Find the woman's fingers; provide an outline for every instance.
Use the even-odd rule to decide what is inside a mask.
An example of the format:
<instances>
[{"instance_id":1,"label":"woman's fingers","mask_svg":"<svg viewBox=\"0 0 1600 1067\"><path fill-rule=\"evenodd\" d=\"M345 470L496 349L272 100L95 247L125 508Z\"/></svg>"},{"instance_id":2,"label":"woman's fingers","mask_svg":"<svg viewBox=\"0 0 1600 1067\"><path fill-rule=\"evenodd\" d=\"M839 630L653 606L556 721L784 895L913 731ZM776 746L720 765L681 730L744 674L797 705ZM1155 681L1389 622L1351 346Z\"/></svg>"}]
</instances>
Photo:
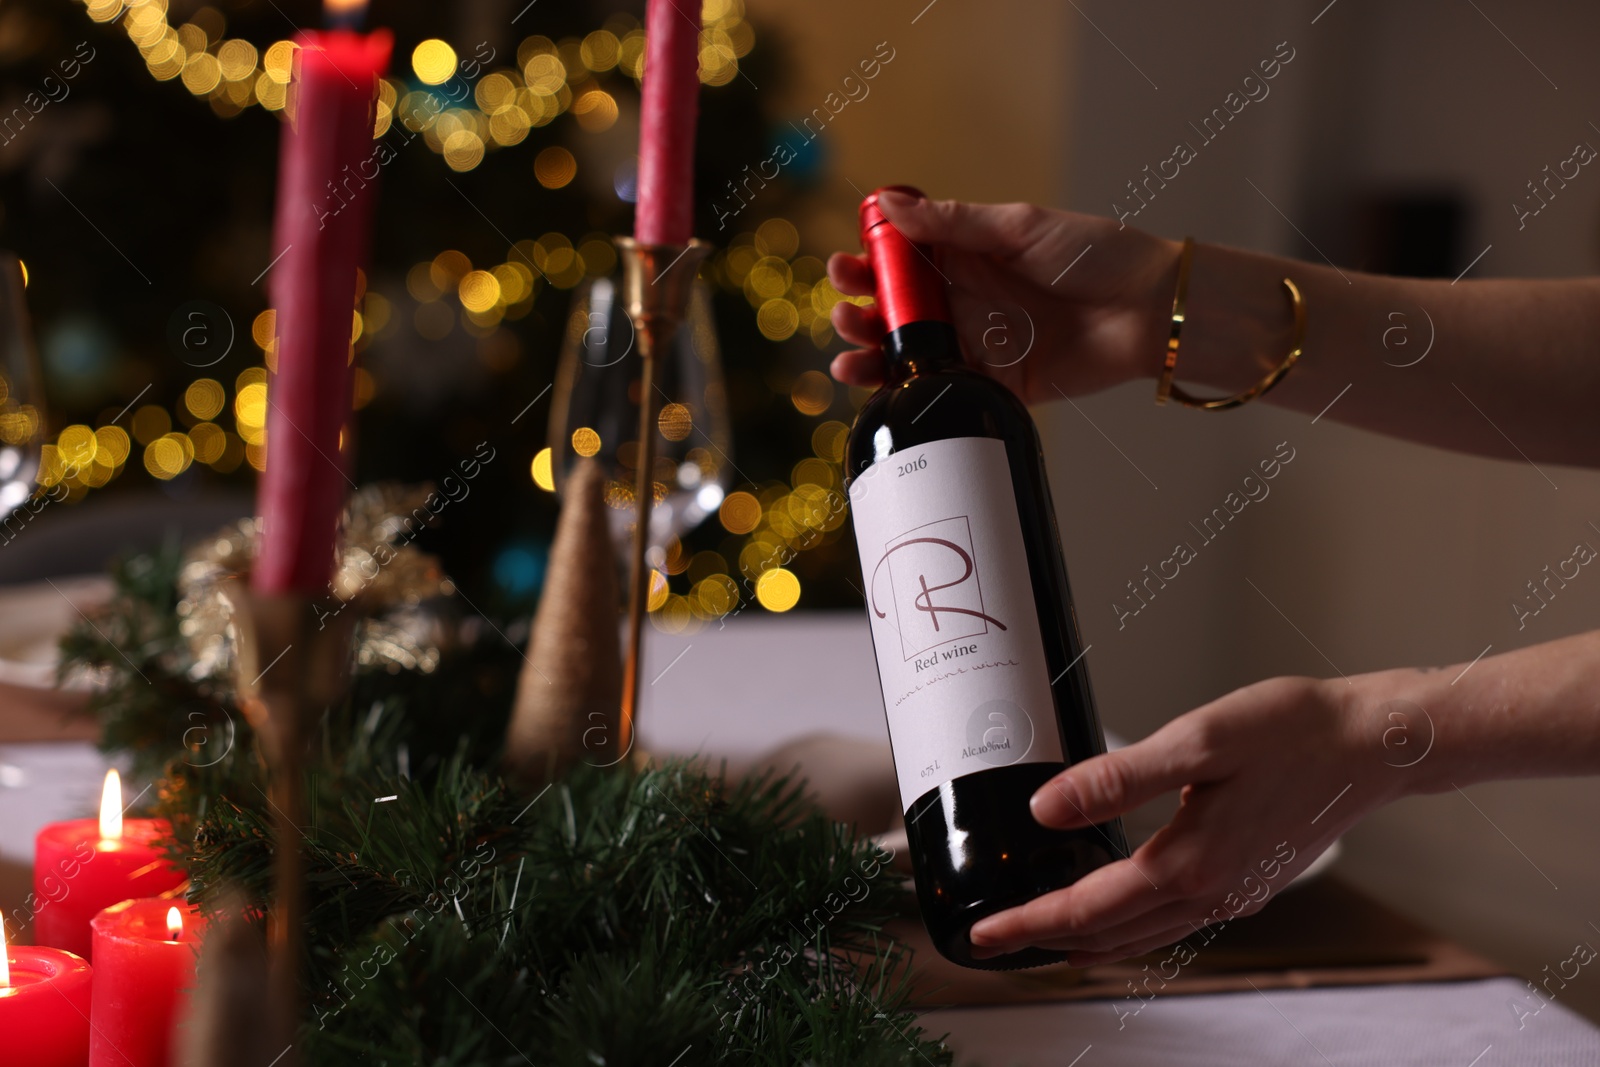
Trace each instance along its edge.
<instances>
[{"instance_id":1,"label":"woman's fingers","mask_svg":"<svg viewBox=\"0 0 1600 1067\"><path fill-rule=\"evenodd\" d=\"M1020 906L992 915L974 924L969 935L972 944L988 946L1021 946L1086 934L1136 918L1172 900L1173 894L1158 887L1133 859L1126 859L1098 868L1070 886L1046 894Z\"/></svg>"},{"instance_id":2,"label":"woman's fingers","mask_svg":"<svg viewBox=\"0 0 1600 1067\"><path fill-rule=\"evenodd\" d=\"M991 254L1015 253L1036 238L1044 210L1028 204L977 204L953 200L921 200L903 193L887 190L879 193L879 203L886 217L912 241L946 245L970 251Z\"/></svg>"},{"instance_id":3,"label":"woman's fingers","mask_svg":"<svg viewBox=\"0 0 1600 1067\"><path fill-rule=\"evenodd\" d=\"M1198 933L1209 923L1220 927L1233 919L1254 914L1263 908L1269 898L1267 894L1247 897L1236 893L1219 895L1217 899L1185 898L1158 907L1138 917L1096 932L1047 940L1040 946L1076 954L1136 954L1128 947L1146 943L1175 929L1186 931L1182 936ZM1254 883L1258 889L1264 884L1258 879ZM1235 901L1234 906L1229 906L1229 900Z\"/></svg>"},{"instance_id":4,"label":"woman's fingers","mask_svg":"<svg viewBox=\"0 0 1600 1067\"><path fill-rule=\"evenodd\" d=\"M873 296L876 288L874 275L864 256L838 252L830 256L827 265L828 279L839 292L852 296Z\"/></svg>"},{"instance_id":5,"label":"woman's fingers","mask_svg":"<svg viewBox=\"0 0 1600 1067\"><path fill-rule=\"evenodd\" d=\"M1107 953L1121 950L1126 946L1142 942L1176 928L1184 928L1193 934L1208 917L1201 902L1189 899L1184 899L1161 905L1142 915L1096 932L1054 938L1042 942L1041 946L1074 953Z\"/></svg>"},{"instance_id":6,"label":"woman's fingers","mask_svg":"<svg viewBox=\"0 0 1600 1067\"><path fill-rule=\"evenodd\" d=\"M1105 822L1163 794L1204 779L1208 757L1185 719L1179 719L1142 741L1116 751L1077 763L1046 783L1033 796L1029 805L1035 819L1047 827L1069 829Z\"/></svg>"},{"instance_id":7,"label":"woman's fingers","mask_svg":"<svg viewBox=\"0 0 1600 1067\"><path fill-rule=\"evenodd\" d=\"M882 384L884 377L884 357L880 349L853 349L842 352L835 356L830 365L830 373L834 379L847 385L874 388Z\"/></svg>"},{"instance_id":8,"label":"woman's fingers","mask_svg":"<svg viewBox=\"0 0 1600 1067\"><path fill-rule=\"evenodd\" d=\"M886 328L883 318L875 307L862 307L846 301L835 305L830 316L832 324L841 337L854 344L866 347L876 347L885 337Z\"/></svg>"}]
</instances>

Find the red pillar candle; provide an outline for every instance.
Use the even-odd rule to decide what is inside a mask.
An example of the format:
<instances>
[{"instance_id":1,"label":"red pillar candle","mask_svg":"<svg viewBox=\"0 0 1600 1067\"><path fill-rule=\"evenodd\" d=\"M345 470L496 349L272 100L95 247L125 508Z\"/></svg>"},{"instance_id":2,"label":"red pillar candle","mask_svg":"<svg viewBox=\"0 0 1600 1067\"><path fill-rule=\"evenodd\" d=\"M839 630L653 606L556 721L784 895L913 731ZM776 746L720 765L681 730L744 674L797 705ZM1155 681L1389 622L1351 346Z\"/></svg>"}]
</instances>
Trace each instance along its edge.
<instances>
[{"instance_id":1,"label":"red pillar candle","mask_svg":"<svg viewBox=\"0 0 1600 1067\"><path fill-rule=\"evenodd\" d=\"M647 41L642 86L640 147L635 238L642 243L686 244L691 238L693 227L693 163L699 87L698 46L701 23L701 0L648 0L646 21Z\"/></svg>"},{"instance_id":2,"label":"red pillar candle","mask_svg":"<svg viewBox=\"0 0 1600 1067\"><path fill-rule=\"evenodd\" d=\"M277 365L268 390L267 461L257 489L262 535L251 579L260 593L316 592L325 588L331 576L336 531L348 481L339 439L351 408L351 332L358 272L366 258L377 168L373 134L377 81L387 66L393 40L385 30L367 36L344 29L301 34L290 88L292 113L283 129L275 223L276 262L270 281L276 311Z\"/></svg>"},{"instance_id":3,"label":"red pillar candle","mask_svg":"<svg viewBox=\"0 0 1600 1067\"><path fill-rule=\"evenodd\" d=\"M7 947L0 927L0 1054L6 1063L26 1064L30 1067L84 1067L88 1060L91 1005L91 968L83 958L58 949L23 946Z\"/></svg>"},{"instance_id":4,"label":"red pillar candle","mask_svg":"<svg viewBox=\"0 0 1600 1067\"><path fill-rule=\"evenodd\" d=\"M45 825L36 836L34 871L34 936L35 944L63 949L92 960L91 919L106 906L131 898L152 896L175 889L187 879L185 873L168 862L160 844L172 836L169 822L155 819L122 819L120 779L115 770L108 772L102 798L100 818L75 820Z\"/></svg>"},{"instance_id":5,"label":"red pillar candle","mask_svg":"<svg viewBox=\"0 0 1600 1067\"><path fill-rule=\"evenodd\" d=\"M89 1049L88 1067L170 1067L176 1021L187 1012L190 991L195 983L196 952L202 925L197 911L168 899L125 900L101 911L92 921L95 957L91 1015L94 1023Z\"/></svg>"}]
</instances>

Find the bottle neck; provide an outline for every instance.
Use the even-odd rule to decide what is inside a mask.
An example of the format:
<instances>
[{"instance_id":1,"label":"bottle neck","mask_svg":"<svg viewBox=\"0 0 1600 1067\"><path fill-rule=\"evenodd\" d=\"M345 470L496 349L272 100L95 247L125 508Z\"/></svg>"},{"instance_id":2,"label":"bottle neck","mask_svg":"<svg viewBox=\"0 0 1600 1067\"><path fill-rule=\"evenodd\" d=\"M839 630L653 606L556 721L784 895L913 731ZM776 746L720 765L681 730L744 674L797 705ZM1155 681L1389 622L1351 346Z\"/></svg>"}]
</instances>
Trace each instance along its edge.
<instances>
[{"instance_id":1,"label":"bottle neck","mask_svg":"<svg viewBox=\"0 0 1600 1067\"><path fill-rule=\"evenodd\" d=\"M888 378L891 384L913 376L961 366L963 361L956 332L951 323L935 320L922 320L908 323L890 331L883 341L882 347L889 363Z\"/></svg>"},{"instance_id":2,"label":"bottle neck","mask_svg":"<svg viewBox=\"0 0 1600 1067\"><path fill-rule=\"evenodd\" d=\"M890 380L899 380L912 375L959 365L962 360L945 293L945 280L936 267L930 248L911 242L882 216L863 233L863 243L875 276L877 305L889 332L882 346L890 362Z\"/></svg>"}]
</instances>

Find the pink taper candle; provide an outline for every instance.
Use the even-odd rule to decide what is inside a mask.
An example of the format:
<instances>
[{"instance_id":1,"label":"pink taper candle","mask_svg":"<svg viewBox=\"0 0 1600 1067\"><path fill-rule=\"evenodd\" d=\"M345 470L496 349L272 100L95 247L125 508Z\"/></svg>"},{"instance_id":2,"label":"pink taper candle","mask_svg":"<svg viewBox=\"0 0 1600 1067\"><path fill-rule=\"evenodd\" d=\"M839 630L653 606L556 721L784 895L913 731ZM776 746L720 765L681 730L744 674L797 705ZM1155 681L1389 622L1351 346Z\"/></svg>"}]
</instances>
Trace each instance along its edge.
<instances>
[{"instance_id":1,"label":"pink taper candle","mask_svg":"<svg viewBox=\"0 0 1600 1067\"><path fill-rule=\"evenodd\" d=\"M386 30L365 36L345 29L301 34L294 61L293 114L283 131L274 244L280 254L271 275L271 292L277 311L277 367L268 390L267 462L257 490L262 533L251 581L262 593L321 592L331 577L336 530L348 482L339 438L351 408L349 355L358 270L365 262L377 173L373 143L376 84L388 62L392 38Z\"/></svg>"},{"instance_id":2,"label":"pink taper candle","mask_svg":"<svg viewBox=\"0 0 1600 1067\"><path fill-rule=\"evenodd\" d=\"M701 0L648 0L646 20L647 43L642 88L640 149L635 237L641 243L685 244L691 239L693 228L693 160L699 89L698 46L701 23Z\"/></svg>"}]
</instances>

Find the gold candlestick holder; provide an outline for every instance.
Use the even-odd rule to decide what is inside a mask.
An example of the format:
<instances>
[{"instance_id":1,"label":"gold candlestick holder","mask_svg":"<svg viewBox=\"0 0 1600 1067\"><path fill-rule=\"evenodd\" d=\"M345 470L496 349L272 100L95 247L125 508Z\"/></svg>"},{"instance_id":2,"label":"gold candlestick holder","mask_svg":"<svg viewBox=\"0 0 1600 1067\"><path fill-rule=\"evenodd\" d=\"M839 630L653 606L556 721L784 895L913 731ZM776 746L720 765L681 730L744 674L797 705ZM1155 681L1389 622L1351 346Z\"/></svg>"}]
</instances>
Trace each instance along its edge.
<instances>
[{"instance_id":1,"label":"gold candlestick holder","mask_svg":"<svg viewBox=\"0 0 1600 1067\"><path fill-rule=\"evenodd\" d=\"M684 244L645 244L627 236L614 239L621 260L624 307L635 329L640 354L638 451L634 496L635 521L630 557L628 599L628 630L625 650L618 751L626 753L632 749L639 696L643 625L648 606L651 570L647 558L651 517L655 495L654 469L658 387L656 380L657 358L665 355L685 319L695 278L712 246L696 239Z\"/></svg>"},{"instance_id":2,"label":"gold candlestick holder","mask_svg":"<svg viewBox=\"0 0 1600 1067\"><path fill-rule=\"evenodd\" d=\"M283 1052L277 1067L292 1065L302 1004L301 981L304 962L305 883L302 859L306 754L314 725L326 707L340 699L348 682L350 641L357 612L350 611L319 619L313 599L301 593L263 594L234 579L226 588L237 636L236 661L240 706L257 736L269 770L268 798L274 823L274 897L267 935L267 1033L272 1041L268 1059Z\"/></svg>"}]
</instances>

